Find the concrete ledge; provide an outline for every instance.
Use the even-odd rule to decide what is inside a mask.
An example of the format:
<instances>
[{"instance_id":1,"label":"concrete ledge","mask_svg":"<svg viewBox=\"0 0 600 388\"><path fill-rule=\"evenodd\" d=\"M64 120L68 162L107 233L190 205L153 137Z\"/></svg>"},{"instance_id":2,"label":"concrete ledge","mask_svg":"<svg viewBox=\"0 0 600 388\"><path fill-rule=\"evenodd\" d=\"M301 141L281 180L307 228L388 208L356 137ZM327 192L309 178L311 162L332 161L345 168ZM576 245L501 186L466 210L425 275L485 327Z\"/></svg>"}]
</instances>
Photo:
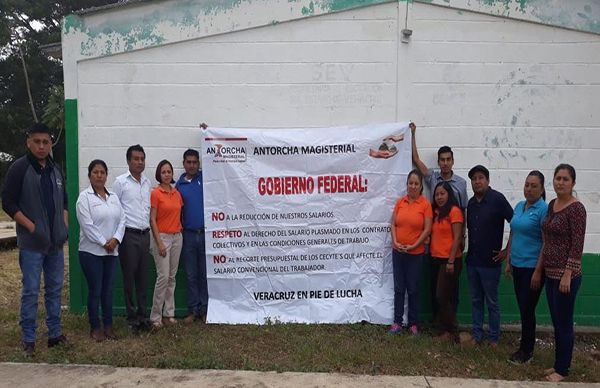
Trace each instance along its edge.
<instances>
[{"instance_id":1,"label":"concrete ledge","mask_svg":"<svg viewBox=\"0 0 600 388\"><path fill-rule=\"evenodd\" d=\"M118 387L163 387L167 386L188 387L283 387L289 388L300 387L347 387L351 388L382 387L432 387L489 388L558 387L566 384L553 383L449 378L418 376L378 376L317 373L235 371L225 370L195 370L124 368L118 368L109 366L0 363L0 380L3 386L19 386L20 388L44 386L49 387ZM600 384L586 383L567 383L566 385L575 387L600 387Z\"/></svg>"}]
</instances>

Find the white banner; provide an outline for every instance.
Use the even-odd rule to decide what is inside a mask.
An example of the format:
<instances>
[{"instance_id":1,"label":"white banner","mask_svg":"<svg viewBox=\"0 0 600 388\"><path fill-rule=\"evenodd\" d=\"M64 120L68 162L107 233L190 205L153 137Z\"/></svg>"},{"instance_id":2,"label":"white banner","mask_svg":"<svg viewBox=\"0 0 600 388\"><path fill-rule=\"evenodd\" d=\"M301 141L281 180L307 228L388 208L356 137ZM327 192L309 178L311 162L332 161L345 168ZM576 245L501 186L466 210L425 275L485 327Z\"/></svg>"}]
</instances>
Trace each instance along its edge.
<instances>
[{"instance_id":1,"label":"white banner","mask_svg":"<svg viewBox=\"0 0 600 388\"><path fill-rule=\"evenodd\" d=\"M209 297L208 323L249 323L262 324L268 322L336 323L367 321L374 323L390 323L393 315L393 279L392 275L390 221L395 201L405 190L406 177L411 168L411 135L407 122L353 127L285 129L241 129L209 128L204 132L202 156L206 234L206 249Z\"/></svg>"}]
</instances>

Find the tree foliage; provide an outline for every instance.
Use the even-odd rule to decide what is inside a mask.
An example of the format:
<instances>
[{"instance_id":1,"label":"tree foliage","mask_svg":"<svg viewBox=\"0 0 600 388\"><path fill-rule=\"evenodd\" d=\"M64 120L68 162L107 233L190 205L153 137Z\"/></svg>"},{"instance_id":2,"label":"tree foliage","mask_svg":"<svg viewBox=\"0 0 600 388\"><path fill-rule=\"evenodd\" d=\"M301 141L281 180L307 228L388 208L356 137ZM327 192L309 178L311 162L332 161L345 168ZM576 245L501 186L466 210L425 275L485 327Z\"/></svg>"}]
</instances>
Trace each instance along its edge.
<instances>
[{"instance_id":1,"label":"tree foliage","mask_svg":"<svg viewBox=\"0 0 600 388\"><path fill-rule=\"evenodd\" d=\"M62 63L58 60L51 58L39 48L43 45L60 42L61 22L63 17L77 10L113 3L117 0L60 0L50 1L28 0L0 0L0 132L0 151L16 156L21 155L25 149L25 131L34 121L27 90L23 62L27 69L34 109L38 118L53 119L47 123L57 134L64 128L64 109L56 98L57 92L59 96L63 84ZM64 146L59 143L54 156L60 161L64 161ZM63 115L62 120L56 117L56 111ZM47 111L55 112L48 116ZM23 60L19 57L22 52Z\"/></svg>"}]
</instances>

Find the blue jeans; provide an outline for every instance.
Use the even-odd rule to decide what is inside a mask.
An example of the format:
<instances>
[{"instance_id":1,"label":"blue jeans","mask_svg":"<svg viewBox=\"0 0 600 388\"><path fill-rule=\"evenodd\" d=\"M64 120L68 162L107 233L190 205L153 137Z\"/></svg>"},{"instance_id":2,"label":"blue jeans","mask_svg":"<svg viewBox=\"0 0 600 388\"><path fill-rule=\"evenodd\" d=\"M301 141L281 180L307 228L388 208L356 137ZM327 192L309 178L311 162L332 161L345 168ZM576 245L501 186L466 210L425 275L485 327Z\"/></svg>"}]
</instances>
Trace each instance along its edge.
<instances>
[{"instance_id":1,"label":"blue jeans","mask_svg":"<svg viewBox=\"0 0 600 388\"><path fill-rule=\"evenodd\" d=\"M56 338L62 334L60 322L61 302L61 294L64 277L64 255L62 250L49 254L21 249L19 255L19 263L22 274L22 291L21 300L20 323L23 333L22 340L26 342L35 342L37 325L36 321L37 315L38 297L40 289L40 276L43 271L45 288L44 296L46 312L46 323L48 330L48 338Z\"/></svg>"},{"instance_id":2,"label":"blue jeans","mask_svg":"<svg viewBox=\"0 0 600 388\"><path fill-rule=\"evenodd\" d=\"M580 276L571 280L570 292L566 294L559 291L560 280L546 278L546 294L552 321L554 327L555 345L555 359L554 368L557 373L563 376L568 376L571 363L574 343L574 335L573 322L574 308L576 296L581 284L582 278Z\"/></svg>"},{"instance_id":3,"label":"blue jeans","mask_svg":"<svg viewBox=\"0 0 600 388\"><path fill-rule=\"evenodd\" d=\"M187 283L187 300L188 310L190 314L199 315L207 314L208 300L208 294L205 247L205 234L189 230L184 230L183 237L182 257L186 273Z\"/></svg>"},{"instance_id":4,"label":"blue jeans","mask_svg":"<svg viewBox=\"0 0 600 388\"><path fill-rule=\"evenodd\" d=\"M112 327L112 294L117 260L117 256L108 255L104 256L98 256L87 252L79 251L79 257L81 266L88 285L88 292L87 305L89 322L92 330L100 329L99 308L101 304L102 310L102 324L106 327Z\"/></svg>"},{"instance_id":5,"label":"blue jeans","mask_svg":"<svg viewBox=\"0 0 600 388\"><path fill-rule=\"evenodd\" d=\"M543 277L542 284L539 289L535 290L531 289L531 278L535 268L519 267L512 266L512 273L515 293L520 313L521 325L521 332L520 349L528 354L532 354L534 349L536 334L536 317L535 312L543 286Z\"/></svg>"},{"instance_id":6,"label":"blue jeans","mask_svg":"<svg viewBox=\"0 0 600 388\"><path fill-rule=\"evenodd\" d=\"M501 267L482 267L467 265L467 271L472 303L472 334L475 341L479 342L483 341L484 300L488 307L489 323L489 341L494 343L498 342L500 334L500 310L498 300L498 289L501 272Z\"/></svg>"},{"instance_id":7,"label":"blue jeans","mask_svg":"<svg viewBox=\"0 0 600 388\"><path fill-rule=\"evenodd\" d=\"M393 267L394 289L394 323L401 324L403 319L405 294L408 293L408 327L418 324L418 309L419 305L418 290L423 260L423 254L414 255L393 250L393 257L392 261Z\"/></svg>"}]
</instances>

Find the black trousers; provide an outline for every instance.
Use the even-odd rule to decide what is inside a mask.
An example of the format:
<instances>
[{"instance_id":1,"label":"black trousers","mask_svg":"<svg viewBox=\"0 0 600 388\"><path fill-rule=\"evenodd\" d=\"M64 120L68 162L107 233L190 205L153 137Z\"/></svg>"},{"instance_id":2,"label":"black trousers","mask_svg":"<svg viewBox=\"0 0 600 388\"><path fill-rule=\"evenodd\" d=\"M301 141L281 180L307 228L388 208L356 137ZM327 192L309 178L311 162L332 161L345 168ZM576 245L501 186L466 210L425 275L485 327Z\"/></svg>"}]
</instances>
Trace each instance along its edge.
<instances>
[{"instance_id":1,"label":"black trousers","mask_svg":"<svg viewBox=\"0 0 600 388\"><path fill-rule=\"evenodd\" d=\"M147 319L146 295L148 286L148 271L150 240L150 235L149 231L142 233L126 229L122 242L119 247L119 256L123 277L123 282L124 296L127 314L127 320L129 324L135 325ZM134 299L134 289L135 291L135 302Z\"/></svg>"},{"instance_id":2,"label":"black trousers","mask_svg":"<svg viewBox=\"0 0 600 388\"><path fill-rule=\"evenodd\" d=\"M512 271L513 281L515 293L520 313L521 321L521 332L520 349L527 354L532 354L534 349L536 334L536 319L535 312L543 286L544 276L542 276L542 284L538 290L532 290L530 286L534 268L518 267L513 266Z\"/></svg>"}]
</instances>

